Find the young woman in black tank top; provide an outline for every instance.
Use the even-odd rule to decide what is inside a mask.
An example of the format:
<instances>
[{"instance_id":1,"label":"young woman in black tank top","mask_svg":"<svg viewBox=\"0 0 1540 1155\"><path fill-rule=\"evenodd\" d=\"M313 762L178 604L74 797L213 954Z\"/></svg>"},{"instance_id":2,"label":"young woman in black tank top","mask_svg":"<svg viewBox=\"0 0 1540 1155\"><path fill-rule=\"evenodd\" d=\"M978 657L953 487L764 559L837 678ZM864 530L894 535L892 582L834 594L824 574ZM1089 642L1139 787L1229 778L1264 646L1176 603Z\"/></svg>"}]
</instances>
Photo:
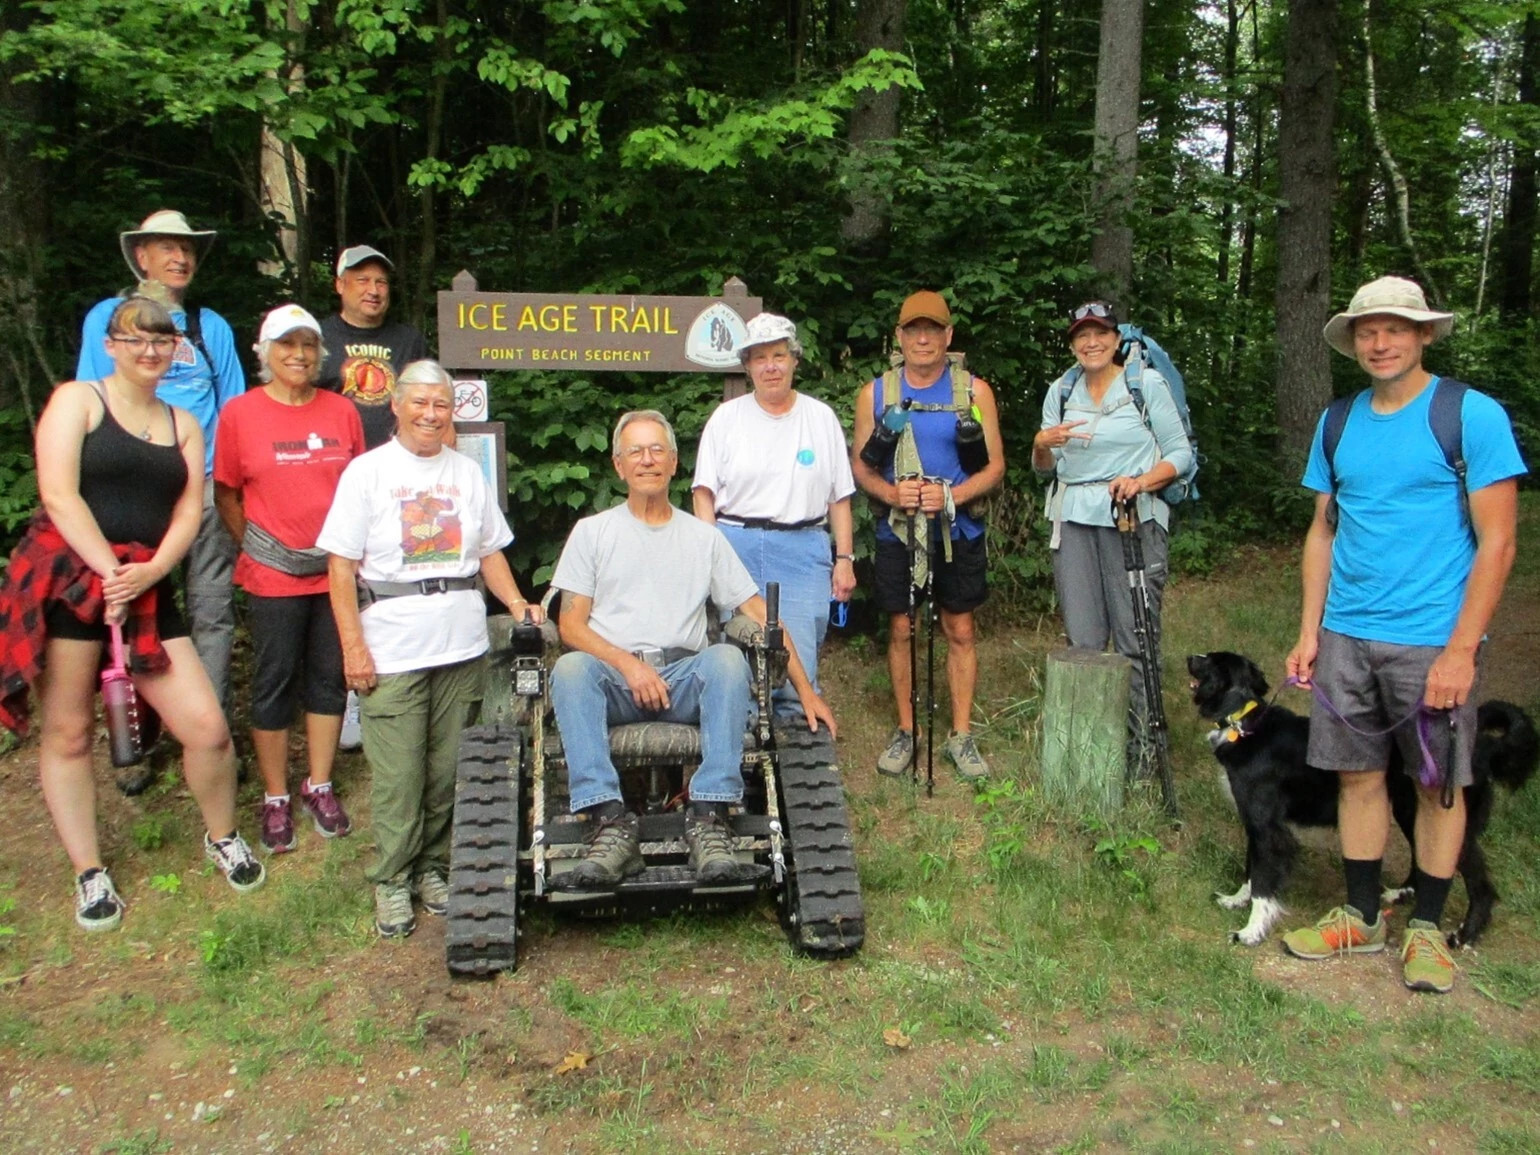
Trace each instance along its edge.
<instances>
[{"instance_id":1,"label":"young woman in black tank top","mask_svg":"<svg viewBox=\"0 0 1540 1155\"><path fill-rule=\"evenodd\" d=\"M36 447L40 500L56 528L80 559L100 576L109 619L121 619L132 602L156 587L157 617L170 667L155 673L134 673L135 686L183 746L184 773L207 827L205 851L239 892L257 888L266 875L235 830L235 762L223 713L176 610L169 576L190 547L201 521L204 450L198 423L155 398L180 336L166 311L155 302L132 297L116 309L105 342L115 370L101 382L69 382L56 389L38 424ZM125 905L103 868L97 836L93 755L95 693L105 626L65 619L51 608L43 674L38 687L43 720L38 764L45 800L76 876L76 921L87 930L118 926ZM113 547L136 542L155 551L147 562L120 563Z\"/></svg>"}]
</instances>

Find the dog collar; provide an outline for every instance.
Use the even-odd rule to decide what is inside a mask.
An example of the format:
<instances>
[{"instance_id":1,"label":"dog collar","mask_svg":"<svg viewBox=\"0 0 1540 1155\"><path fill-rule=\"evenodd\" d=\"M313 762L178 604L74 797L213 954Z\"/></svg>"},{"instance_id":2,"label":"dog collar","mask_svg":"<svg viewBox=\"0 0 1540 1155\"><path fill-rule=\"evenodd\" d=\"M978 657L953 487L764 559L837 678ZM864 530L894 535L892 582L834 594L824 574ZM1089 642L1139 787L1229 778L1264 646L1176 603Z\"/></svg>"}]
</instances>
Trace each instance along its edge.
<instances>
[{"instance_id":1,"label":"dog collar","mask_svg":"<svg viewBox=\"0 0 1540 1155\"><path fill-rule=\"evenodd\" d=\"M1248 735L1242 723L1246 717L1259 707L1260 703L1256 700L1248 700L1244 706L1228 715L1222 722L1215 725L1214 733L1210 735L1210 741L1215 746L1237 742Z\"/></svg>"}]
</instances>

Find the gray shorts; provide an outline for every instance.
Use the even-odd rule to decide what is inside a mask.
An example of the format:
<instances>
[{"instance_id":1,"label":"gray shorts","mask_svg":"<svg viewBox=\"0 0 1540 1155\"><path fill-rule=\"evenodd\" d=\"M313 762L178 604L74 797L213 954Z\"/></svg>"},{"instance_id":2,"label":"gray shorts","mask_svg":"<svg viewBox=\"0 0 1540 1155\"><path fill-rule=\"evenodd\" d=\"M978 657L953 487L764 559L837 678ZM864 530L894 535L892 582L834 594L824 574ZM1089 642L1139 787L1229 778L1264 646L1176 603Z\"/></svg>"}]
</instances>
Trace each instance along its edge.
<instances>
[{"instance_id":1,"label":"gray shorts","mask_svg":"<svg viewBox=\"0 0 1540 1155\"><path fill-rule=\"evenodd\" d=\"M1310 764L1324 770L1341 771L1383 770L1387 765L1392 739L1400 750L1404 771L1415 778L1422 758L1414 713L1425 688L1428 671L1443 647L1400 645L1356 639L1322 629L1313 677L1314 685L1353 726L1365 731L1379 731L1408 718L1391 733L1370 738L1353 732L1316 701L1312 703L1308 757ZM1471 764L1477 729L1477 692L1479 680L1479 652L1477 681L1464 705L1453 711L1436 713L1429 721L1429 749L1440 767L1448 767L1453 756L1454 784L1463 787L1473 783Z\"/></svg>"}]
</instances>

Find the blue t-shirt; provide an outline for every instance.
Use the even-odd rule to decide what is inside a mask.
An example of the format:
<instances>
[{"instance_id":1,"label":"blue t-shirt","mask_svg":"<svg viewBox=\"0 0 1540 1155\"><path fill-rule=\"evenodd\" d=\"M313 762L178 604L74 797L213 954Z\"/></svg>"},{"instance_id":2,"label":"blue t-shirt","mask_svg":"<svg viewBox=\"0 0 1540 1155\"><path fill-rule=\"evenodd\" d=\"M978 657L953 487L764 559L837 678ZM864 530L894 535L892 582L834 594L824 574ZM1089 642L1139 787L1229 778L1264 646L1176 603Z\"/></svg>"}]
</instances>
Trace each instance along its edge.
<instances>
[{"instance_id":1,"label":"blue t-shirt","mask_svg":"<svg viewBox=\"0 0 1540 1155\"><path fill-rule=\"evenodd\" d=\"M900 373L900 399L907 398L918 404L945 406L942 410L928 411L909 410L909 417L922 467L927 476L945 478L954 486L961 484L970 476L962 467L958 458L956 444L957 413L953 407L952 371L949 364L940 378L930 386L917 389ZM959 507L952 528L951 538L975 539L984 532L983 523L967 515ZM880 422L884 403L882 382L880 377L874 381L873 398L874 415ZM876 521L876 536L881 540L898 540L884 517ZM883 470L884 479L894 481L894 468L891 460ZM937 517L935 525L943 525L943 519Z\"/></svg>"},{"instance_id":2,"label":"blue t-shirt","mask_svg":"<svg viewBox=\"0 0 1540 1155\"><path fill-rule=\"evenodd\" d=\"M173 353L171 365L155 392L162 401L188 411L198 422L203 433L205 453L205 478L212 474L217 415L227 403L247 390L230 325L212 309L200 309L201 338L218 370L217 392L208 362L188 339L180 338ZM98 303L88 313L82 327L82 343L75 379L86 381L103 379L116 368L104 345L108 322L123 298L112 297ZM183 309L171 309L171 317L185 332L186 314Z\"/></svg>"},{"instance_id":3,"label":"blue t-shirt","mask_svg":"<svg viewBox=\"0 0 1540 1155\"><path fill-rule=\"evenodd\" d=\"M1403 645L1444 646L1455 628L1475 554L1476 543L1462 511L1460 484L1429 427L1429 410L1437 377L1410 403L1391 414L1374 413L1369 389L1355 397L1335 453L1338 516L1323 626L1344 636ZM1469 389L1462 405L1462 440L1469 492L1527 473L1506 413L1494 399ZM1314 437L1302 485L1320 493L1333 492L1322 444L1324 413Z\"/></svg>"}]
</instances>

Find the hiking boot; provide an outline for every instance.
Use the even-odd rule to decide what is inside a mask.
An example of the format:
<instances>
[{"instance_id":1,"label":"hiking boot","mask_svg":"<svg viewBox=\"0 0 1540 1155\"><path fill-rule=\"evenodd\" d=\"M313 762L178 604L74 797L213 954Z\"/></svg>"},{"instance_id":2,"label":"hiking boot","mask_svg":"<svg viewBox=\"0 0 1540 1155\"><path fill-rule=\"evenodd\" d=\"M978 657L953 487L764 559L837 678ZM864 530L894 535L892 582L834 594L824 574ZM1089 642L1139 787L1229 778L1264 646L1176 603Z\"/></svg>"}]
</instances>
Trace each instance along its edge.
<instances>
[{"instance_id":1,"label":"hiking boot","mask_svg":"<svg viewBox=\"0 0 1540 1155\"><path fill-rule=\"evenodd\" d=\"M414 880L414 887L424 912L431 915L442 916L446 914L450 895L447 880L440 869L430 869L416 876Z\"/></svg>"},{"instance_id":2,"label":"hiking boot","mask_svg":"<svg viewBox=\"0 0 1540 1155\"><path fill-rule=\"evenodd\" d=\"M338 747L341 751L354 751L361 748L362 742L360 704L357 692L349 690L347 695Z\"/></svg>"},{"instance_id":3,"label":"hiking boot","mask_svg":"<svg viewBox=\"0 0 1540 1155\"><path fill-rule=\"evenodd\" d=\"M987 777L990 772L988 764L979 752L971 732L954 733L948 737L944 747L944 753L952 762L959 777L965 780L977 780Z\"/></svg>"},{"instance_id":4,"label":"hiking boot","mask_svg":"<svg viewBox=\"0 0 1540 1155\"><path fill-rule=\"evenodd\" d=\"M262 809L260 842L265 851L271 854L279 854L291 851L298 845L292 817L291 805L288 798L266 801Z\"/></svg>"},{"instance_id":5,"label":"hiking boot","mask_svg":"<svg viewBox=\"0 0 1540 1155\"><path fill-rule=\"evenodd\" d=\"M1408 923L1402 946L1403 978L1406 987L1411 990L1447 993L1452 989L1456 967L1444 938L1435 923L1413 918Z\"/></svg>"},{"instance_id":6,"label":"hiking boot","mask_svg":"<svg viewBox=\"0 0 1540 1155\"><path fill-rule=\"evenodd\" d=\"M205 833L205 855L218 866L233 889L243 893L253 891L265 883L265 869L252 853L251 849L237 831L227 837L215 842Z\"/></svg>"},{"instance_id":7,"label":"hiking boot","mask_svg":"<svg viewBox=\"0 0 1540 1155\"><path fill-rule=\"evenodd\" d=\"M640 851L640 821L637 815L625 812L620 802L602 803L590 811L591 828L583 857L573 869L558 876L562 886L571 889L599 890L614 889L627 877L640 873L646 867Z\"/></svg>"},{"instance_id":8,"label":"hiking boot","mask_svg":"<svg viewBox=\"0 0 1540 1155\"><path fill-rule=\"evenodd\" d=\"M85 931L96 931L113 929L119 925L126 904L118 894L105 868L98 867L85 871L76 880L76 922Z\"/></svg>"},{"instance_id":9,"label":"hiking boot","mask_svg":"<svg viewBox=\"0 0 1540 1155\"><path fill-rule=\"evenodd\" d=\"M376 927L380 936L386 938L406 937L415 930L415 917L413 913L410 888L405 882L381 882L374 887Z\"/></svg>"},{"instance_id":10,"label":"hiking boot","mask_svg":"<svg viewBox=\"0 0 1540 1155\"><path fill-rule=\"evenodd\" d=\"M915 737L913 731L895 728L886 749L878 756L876 767L879 774L889 777L900 778L907 776L911 772L915 753Z\"/></svg>"},{"instance_id":11,"label":"hiking boot","mask_svg":"<svg viewBox=\"0 0 1540 1155\"><path fill-rule=\"evenodd\" d=\"M760 864L739 861L733 852L731 829L725 803L692 803L686 816L685 835L690 854L690 864L696 875L698 886L732 885L753 882L768 875L769 868Z\"/></svg>"},{"instance_id":12,"label":"hiking boot","mask_svg":"<svg viewBox=\"0 0 1540 1155\"><path fill-rule=\"evenodd\" d=\"M324 783L313 788L308 779L301 785L300 796L313 821L318 833L325 838L347 836L351 831L351 823L334 791L331 782Z\"/></svg>"},{"instance_id":13,"label":"hiking boot","mask_svg":"<svg viewBox=\"0 0 1540 1155\"><path fill-rule=\"evenodd\" d=\"M1382 915L1374 926L1367 925L1357 909L1347 904L1330 911L1312 927L1294 930L1283 936L1283 945L1290 954L1305 960L1320 960L1338 955L1381 952L1386 944L1386 918Z\"/></svg>"}]
</instances>

